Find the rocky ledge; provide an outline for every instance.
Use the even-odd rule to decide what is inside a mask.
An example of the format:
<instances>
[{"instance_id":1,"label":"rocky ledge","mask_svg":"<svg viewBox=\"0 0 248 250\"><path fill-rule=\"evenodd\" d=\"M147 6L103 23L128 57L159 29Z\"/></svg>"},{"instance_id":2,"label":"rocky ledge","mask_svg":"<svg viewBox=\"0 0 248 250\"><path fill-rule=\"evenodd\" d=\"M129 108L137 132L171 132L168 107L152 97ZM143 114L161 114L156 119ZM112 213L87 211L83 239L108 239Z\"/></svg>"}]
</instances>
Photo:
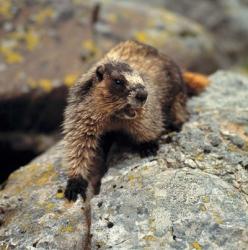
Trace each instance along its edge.
<instances>
[{"instance_id":1,"label":"rocky ledge","mask_svg":"<svg viewBox=\"0 0 248 250\"><path fill-rule=\"evenodd\" d=\"M248 242L248 87L248 79L240 75L224 72L219 72L211 76L211 85L204 93L191 99L188 104L191 116L181 132L165 135L161 138L160 149L156 157L140 159L138 155L113 149L110 159L110 169L103 181L101 194L93 199L89 208L79 200L72 205L63 199L63 191L66 181L66 167L62 160L62 142L28 165L13 173L4 188L0 193L0 249L81 249L87 245L91 238L91 249L98 249L246 249ZM88 228L91 227L91 235Z\"/></svg>"}]
</instances>

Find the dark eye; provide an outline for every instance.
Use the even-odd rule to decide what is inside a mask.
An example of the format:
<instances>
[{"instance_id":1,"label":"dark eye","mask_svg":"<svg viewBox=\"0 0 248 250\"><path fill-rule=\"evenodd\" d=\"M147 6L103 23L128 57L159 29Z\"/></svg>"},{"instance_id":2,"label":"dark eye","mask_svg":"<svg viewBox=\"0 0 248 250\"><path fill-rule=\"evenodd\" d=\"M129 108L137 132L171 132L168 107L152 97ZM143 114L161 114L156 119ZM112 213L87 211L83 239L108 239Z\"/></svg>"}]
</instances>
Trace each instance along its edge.
<instances>
[{"instance_id":1,"label":"dark eye","mask_svg":"<svg viewBox=\"0 0 248 250\"><path fill-rule=\"evenodd\" d=\"M114 82L116 85L123 85L124 83L124 81L120 79L115 79Z\"/></svg>"}]
</instances>

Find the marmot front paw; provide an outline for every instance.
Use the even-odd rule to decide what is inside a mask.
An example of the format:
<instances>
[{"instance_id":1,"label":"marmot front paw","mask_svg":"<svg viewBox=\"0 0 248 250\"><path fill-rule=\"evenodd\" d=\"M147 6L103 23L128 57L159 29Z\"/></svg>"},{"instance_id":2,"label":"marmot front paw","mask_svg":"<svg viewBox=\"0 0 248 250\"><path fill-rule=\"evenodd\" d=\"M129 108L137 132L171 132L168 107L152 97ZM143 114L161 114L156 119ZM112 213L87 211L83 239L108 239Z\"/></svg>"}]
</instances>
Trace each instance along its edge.
<instances>
[{"instance_id":1,"label":"marmot front paw","mask_svg":"<svg viewBox=\"0 0 248 250\"><path fill-rule=\"evenodd\" d=\"M66 198L70 201L76 201L78 197L78 194L80 194L84 200L85 202L86 197L86 193L88 185L88 182L80 175L77 176L69 178L64 194L65 198Z\"/></svg>"},{"instance_id":2,"label":"marmot front paw","mask_svg":"<svg viewBox=\"0 0 248 250\"><path fill-rule=\"evenodd\" d=\"M152 155L154 156L156 155L159 148L158 142L156 141L152 141L150 142L146 142L139 145L139 153L142 158L147 157Z\"/></svg>"}]
</instances>

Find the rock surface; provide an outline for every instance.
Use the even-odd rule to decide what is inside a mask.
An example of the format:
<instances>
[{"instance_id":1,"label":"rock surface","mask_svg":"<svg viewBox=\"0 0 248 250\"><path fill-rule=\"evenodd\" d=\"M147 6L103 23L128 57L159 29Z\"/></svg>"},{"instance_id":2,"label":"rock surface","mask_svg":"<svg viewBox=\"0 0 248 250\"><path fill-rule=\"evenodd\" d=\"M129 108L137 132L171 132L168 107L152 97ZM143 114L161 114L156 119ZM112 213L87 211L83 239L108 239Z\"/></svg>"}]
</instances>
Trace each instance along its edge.
<instances>
[{"instance_id":1,"label":"rock surface","mask_svg":"<svg viewBox=\"0 0 248 250\"><path fill-rule=\"evenodd\" d=\"M219 56L219 62L224 68L239 63L247 64L248 31L247 21L248 9L248 4L247 0L214 0L216 1L208 0L200 0L196 2L189 0L182 0L178 1L170 0L157 0L153 3L160 6L162 6L191 19L203 25L208 31L212 33L217 44Z\"/></svg>"},{"instance_id":2,"label":"rock surface","mask_svg":"<svg viewBox=\"0 0 248 250\"><path fill-rule=\"evenodd\" d=\"M176 14L166 9L147 5L134 2L118 1L111 1L108 4L103 1L99 13L99 20L96 24L95 27L98 43L101 46L108 44L112 41L122 41L128 39L135 39L152 45L172 57L181 67L196 71L204 72L207 73L212 72L218 68L216 57L214 41L207 31L200 25L194 22L189 19ZM104 41L103 45L100 43Z\"/></svg>"},{"instance_id":3,"label":"rock surface","mask_svg":"<svg viewBox=\"0 0 248 250\"><path fill-rule=\"evenodd\" d=\"M109 163L111 168L104 178L101 193L91 201L92 219L91 231L92 237L92 249L245 249L248 243L248 123L248 102L247 98L248 88L248 79L240 75L224 72L218 72L211 77L211 85L202 95L193 98L188 102L191 118L184 126L182 132L165 135L161 138L159 154L155 157L140 159L138 155L125 152L119 153L119 149L113 148ZM59 144L27 166L22 168L11 175L5 187L0 193L0 246L4 249L62 249L79 249L90 238L88 228L90 221L89 212L90 208L82 204L80 200L74 204L70 204L63 199L63 191L66 181L66 167L61 159L63 154Z\"/></svg>"},{"instance_id":4,"label":"rock surface","mask_svg":"<svg viewBox=\"0 0 248 250\"><path fill-rule=\"evenodd\" d=\"M89 207L82 208L82 203L79 199L76 204L71 204L63 199L63 188L66 181L66 170L61 160L62 153L60 144L41 156L27 166L22 168L11 175L5 188L1 193L0 208L0 249L16 249L20 250L29 249L82 249L82 246L86 245L89 238L88 222Z\"/></svg>"}]
</instances>

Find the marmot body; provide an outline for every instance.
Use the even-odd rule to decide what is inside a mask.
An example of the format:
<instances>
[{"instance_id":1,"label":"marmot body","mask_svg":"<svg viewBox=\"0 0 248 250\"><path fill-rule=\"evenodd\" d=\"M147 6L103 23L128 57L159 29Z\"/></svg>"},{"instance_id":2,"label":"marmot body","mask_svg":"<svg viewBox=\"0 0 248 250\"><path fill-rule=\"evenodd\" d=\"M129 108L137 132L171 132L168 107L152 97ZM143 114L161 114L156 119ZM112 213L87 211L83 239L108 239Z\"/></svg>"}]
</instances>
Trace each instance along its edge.
<instances>
[{"instance_id":1,"label":"marmot body","mask_svg":"<svg viewBox=\"0 0 248 250\"><path fill-rule=\"evenodd\" d=\"M105 147L108 143L105 138L106 134L113 131L120 131L130 136L135 143L141 147L143 153L156 153L158 148L157 141L164 130L171 127L178 129L186 120L188 116L186 105L187 96L186 89L181 73L177 65L165 55L160 53L153 47L134 41L126 41L116 46L100 61L95 64L71 89L65 114L64 128L65 154L70 169L69 178L64 197L75 201L80 193L84 199L91 193L98 193L102 177L106 171L105 161L107 151Z\"/></svg>"}]
</instances>

